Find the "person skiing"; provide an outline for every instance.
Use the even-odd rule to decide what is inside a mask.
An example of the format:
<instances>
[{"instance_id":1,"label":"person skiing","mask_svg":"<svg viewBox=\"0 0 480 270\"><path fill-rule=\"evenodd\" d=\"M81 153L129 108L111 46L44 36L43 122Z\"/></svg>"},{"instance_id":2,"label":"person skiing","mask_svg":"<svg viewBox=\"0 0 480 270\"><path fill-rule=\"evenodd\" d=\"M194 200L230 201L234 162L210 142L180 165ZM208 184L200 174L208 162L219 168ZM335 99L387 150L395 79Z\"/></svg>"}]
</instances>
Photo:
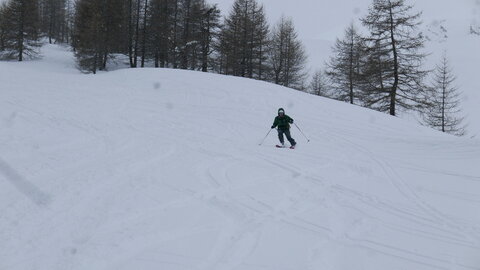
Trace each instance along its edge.
<instances>
[{"instance_id":1,"label":"person skiing","mask_svg":"<svg viewBox=\"0 0 480 270\"><path fill-rule=\"evenodd\" d=\"M282 145L277 145L277 147L285 147L284 144L284 133L287 138L291 145L290 149L291 148L295 148L296 142L291 136L290 131L290 126L294 121L292 118L285 114L285 110L281 107L278 111L278 116L275 117L273 124L271 128L273 129L277 127L278 127L278 137L281 144Z\"/></svg>"}]
</instances>

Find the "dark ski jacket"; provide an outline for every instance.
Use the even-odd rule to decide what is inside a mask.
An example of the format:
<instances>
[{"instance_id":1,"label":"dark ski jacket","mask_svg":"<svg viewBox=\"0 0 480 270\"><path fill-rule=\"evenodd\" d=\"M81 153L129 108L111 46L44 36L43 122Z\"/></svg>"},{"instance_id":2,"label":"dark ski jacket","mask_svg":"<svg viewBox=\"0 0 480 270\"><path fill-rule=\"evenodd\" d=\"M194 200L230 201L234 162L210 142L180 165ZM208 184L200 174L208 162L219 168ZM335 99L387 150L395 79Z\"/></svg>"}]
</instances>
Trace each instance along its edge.
<instances>
[{"instance_id":1,"label":"dark ski jacket","mask_svg":"<svg viewBox=\"0 0 480 270\"><path fill-rule=\"evenodd\" d=\"M284 115L282 116L278 116L276 117L272 126L272 128L278 127L278 129L282 130L286 130L290 129L290 124L293 123L294 120L290 117L288 115Z\"/></svg>"}]
</instances>

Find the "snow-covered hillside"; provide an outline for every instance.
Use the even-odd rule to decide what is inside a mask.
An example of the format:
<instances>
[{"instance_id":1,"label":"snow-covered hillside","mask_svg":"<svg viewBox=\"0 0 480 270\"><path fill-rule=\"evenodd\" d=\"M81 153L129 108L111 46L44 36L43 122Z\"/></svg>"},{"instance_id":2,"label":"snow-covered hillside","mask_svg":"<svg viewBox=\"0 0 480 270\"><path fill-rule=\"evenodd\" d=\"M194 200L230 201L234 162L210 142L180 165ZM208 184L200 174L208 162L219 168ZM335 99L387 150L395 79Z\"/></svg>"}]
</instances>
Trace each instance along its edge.
<instances>
[{"instance_id":1,"label":"snow-covered hillside","mask_svg":"<svg viewBox=\"0 0 480 270\"><path fill-rule=\"evenodd\" d=\"M0 62L0 270L147 270L151 269L180 270L200 269L283 270L316 269L331 270L480 269L480 144L478 140L452 137L379 113L309 95L263 82L204 73L162 69L128 69L93 75L84 75L75 70L71 53L60 47L49 45L44 48L45 59L38 61L19 63ZM258 145L269 129L278 107L284 107L311 140L309 144L296 129L292 130L294 138L299 142L296 150L274 148L276 137L272 132L263 146Z\"/></svg>"}]
</instances>

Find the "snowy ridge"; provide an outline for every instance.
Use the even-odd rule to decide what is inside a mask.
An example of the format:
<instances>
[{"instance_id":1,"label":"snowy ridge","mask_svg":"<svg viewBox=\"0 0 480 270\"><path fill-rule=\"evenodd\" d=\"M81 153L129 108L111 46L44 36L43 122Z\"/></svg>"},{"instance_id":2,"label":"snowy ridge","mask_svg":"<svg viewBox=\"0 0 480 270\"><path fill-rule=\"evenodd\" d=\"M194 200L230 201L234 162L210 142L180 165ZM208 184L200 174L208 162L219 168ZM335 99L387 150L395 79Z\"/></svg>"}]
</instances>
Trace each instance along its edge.
<instances>
[{"instance_id":1,"label":"snowy ridge","mask_svg":"<svg viewBox=\"0 0 480 270\"><path fill-rule=\"evenodd\" d=\"M414 124L361 108L309 95L263 82L205 73L163 69L130 69L92 75L81 75L75 70L71 53L60 47L47 45L44 49L45 60L21 63L0 63L0 127L0 269L16 270L89 269L95 270L160 269L251 270L346 269L480 269L480 141L448 136ZM270 127L278 107L284 107L311 140L308 145L296 128L291 131L298 144L296 150L275 149L276 137L272 132L263 146L257 146Z\"/></svg>"}]
</instances>

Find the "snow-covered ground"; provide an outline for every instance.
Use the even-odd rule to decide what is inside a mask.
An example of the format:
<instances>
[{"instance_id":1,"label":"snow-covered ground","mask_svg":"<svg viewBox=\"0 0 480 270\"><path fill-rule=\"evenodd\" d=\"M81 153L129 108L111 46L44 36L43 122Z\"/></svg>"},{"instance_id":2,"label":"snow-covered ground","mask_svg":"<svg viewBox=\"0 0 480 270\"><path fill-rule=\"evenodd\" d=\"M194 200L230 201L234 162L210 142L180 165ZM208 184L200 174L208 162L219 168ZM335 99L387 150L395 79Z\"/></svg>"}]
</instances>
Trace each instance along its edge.
<instances>
[{"instance_id":1,"label":"snow-covered ground","mask_svg":"<svg viewBox=\"0 0 480 270\"><path fill-rule=\"evenodd\" d=\"M331 270L437 269L480 270L480 140L452 137L387 115L310 95L262 82L213 74L165 69L126 69L86 76L75 70L72 54L64 48L48 45L43 48L45 58L39 61L0 63L0 270L129 270L133 269L278 270L318 269ZM299 142L296 150L274 148L276 137L272 132L263 146L258 145L269 129L278 107L283 107L309 137L309 144L294 127L293 136Z\"/></svg>"}]
</instances>

